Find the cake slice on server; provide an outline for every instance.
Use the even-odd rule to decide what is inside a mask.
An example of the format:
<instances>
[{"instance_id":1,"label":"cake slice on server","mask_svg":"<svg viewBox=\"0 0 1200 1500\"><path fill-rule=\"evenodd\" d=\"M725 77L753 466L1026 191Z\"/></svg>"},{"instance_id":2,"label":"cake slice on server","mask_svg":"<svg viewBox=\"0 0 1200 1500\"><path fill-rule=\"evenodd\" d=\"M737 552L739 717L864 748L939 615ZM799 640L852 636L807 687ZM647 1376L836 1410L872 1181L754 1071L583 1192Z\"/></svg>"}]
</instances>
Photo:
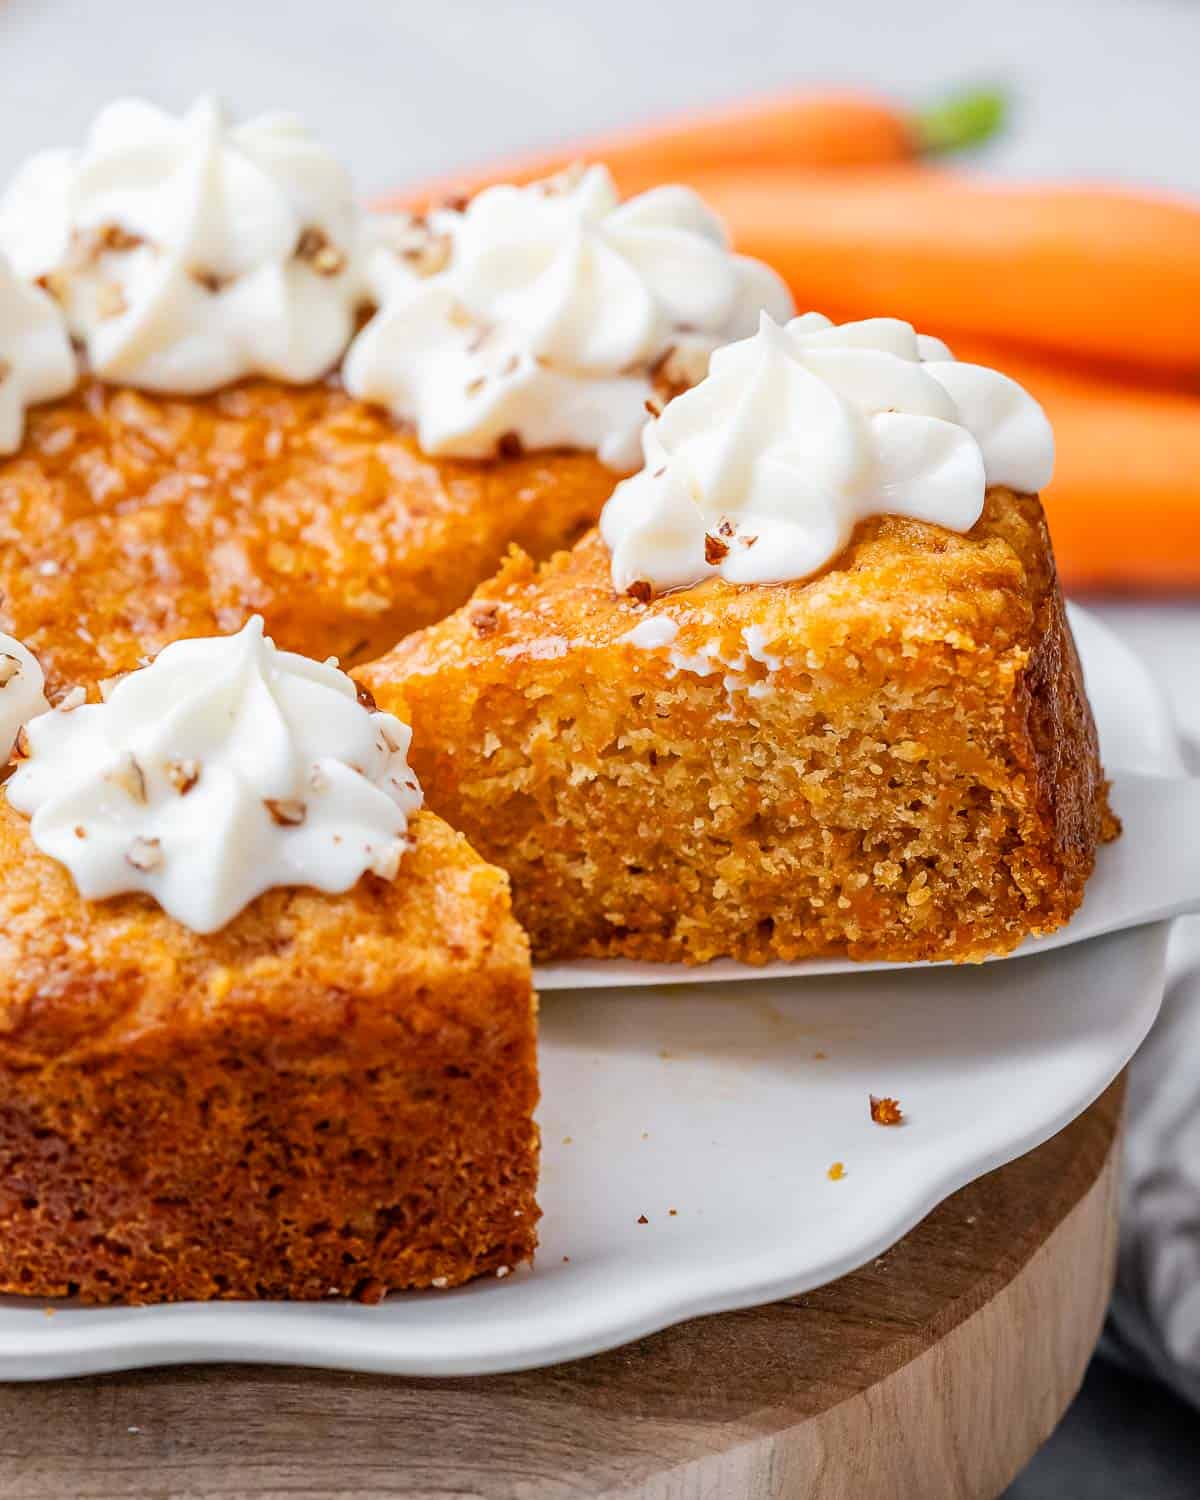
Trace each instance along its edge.
<instances>
[{"instance_id":1,"label":"cake slice on server","mask_svg":"<svg viewBox=\"0 0 1200 1500\"><path fill-rule=\"evenodd\" d=\"M430 805L512 876L515 908L541 960L588 955L699 962L725 955L752 962L828 953L875 959L981 959L1064 924L1078 904L1099 843L1116 832L1038 492L1051 475L1053 438L1038 404L1003 374L956 362L943 345L890 318L837 326L812 313L780 327L765 316L756 336L717 352L706 380L669 403L644 432L645 468L616 488L596 531L540 569L518 555L457 614L405 641L362 674L380 702L415 725L415 762Z\"/></svg>"}]
</instances>

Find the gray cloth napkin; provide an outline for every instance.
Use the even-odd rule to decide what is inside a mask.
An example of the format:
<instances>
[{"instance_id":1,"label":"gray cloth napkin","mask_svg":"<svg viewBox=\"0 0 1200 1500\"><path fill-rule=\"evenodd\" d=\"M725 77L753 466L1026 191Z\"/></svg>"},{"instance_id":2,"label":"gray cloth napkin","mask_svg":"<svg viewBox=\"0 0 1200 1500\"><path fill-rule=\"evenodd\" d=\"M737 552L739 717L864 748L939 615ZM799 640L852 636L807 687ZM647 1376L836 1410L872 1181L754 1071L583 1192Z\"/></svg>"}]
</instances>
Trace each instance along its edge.
<instances>
[{"instance_id":1,"label":"gray cloth napkin","mask_svg":"<svg viewBox=\"0 0 1200 1500\"><path fill-rule=\"evenodd\" d=\"M1164 1381L1188 1401L1200 1408L1200 917L1177 922L1169 951L1167 986L1161 1016L1131 1066L1117 1287L1102 1351ZM1194 774L1200 767L1200 746L1184 743L1185 760Z\"/></svg>"}]
</instances>

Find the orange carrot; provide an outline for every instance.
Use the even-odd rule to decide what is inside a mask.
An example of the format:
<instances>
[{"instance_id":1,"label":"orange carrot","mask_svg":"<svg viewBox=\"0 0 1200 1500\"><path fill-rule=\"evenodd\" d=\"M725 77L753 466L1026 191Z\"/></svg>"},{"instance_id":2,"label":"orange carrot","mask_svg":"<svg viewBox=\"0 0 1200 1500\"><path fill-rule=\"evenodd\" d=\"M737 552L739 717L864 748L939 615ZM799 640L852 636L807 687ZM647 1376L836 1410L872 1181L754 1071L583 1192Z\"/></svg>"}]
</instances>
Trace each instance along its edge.
<instances>
[{"instance_id":1,"label":"orange carrot","mask_svg":"<svg viewBox=\"0 0 1200 1500\"><path fill-rule=\"evenodd\" d=\"M1075 590L1107 588L1193 590L1200 586L1200 393L1145 387L1088 369L1068 369L1009 349L958 340L951 345L957 357L1002 370L1024 385L1044 406L1056 434L1056 474L1043 496L1064 584Z\"/></svg>"},{"instance_id":2,"label":"orange carrot","mask_svg":"<svg viewBox=\"0 0 1200 1500\"><path fill-rule=\"evenodd\" d=\"M605 162L612 171L624 196L668 182L688 181L696 171L781 166L806 169L887 164L912 160L920 151L944 151L979 142L994 133L1004 119L1005 99L992 90L963 93L912 116L883 101L856 93L806 91L673 117L656 123L521 156L425 182L389 198L383 206L418 209L501 182L523 183L550 175L578 160Z\"/></svg>"},{"instance_id":3,"label":"orange carrot","mask_svg":"<svg viewBox=\"0 0 1200 1500\"><path fill-rule=\"evenodd\" d=\"M802 308L836 307L855 316L884 313L908 319L929 333L964 331L1078 356L1200 377L1200 204L1184 198L1085 185L1011 185L969 180L923 169L832 174L761 171L694 173L693 184L729 222L737 247L770 262L789 282Z\"/></svg>"}]
</instances>

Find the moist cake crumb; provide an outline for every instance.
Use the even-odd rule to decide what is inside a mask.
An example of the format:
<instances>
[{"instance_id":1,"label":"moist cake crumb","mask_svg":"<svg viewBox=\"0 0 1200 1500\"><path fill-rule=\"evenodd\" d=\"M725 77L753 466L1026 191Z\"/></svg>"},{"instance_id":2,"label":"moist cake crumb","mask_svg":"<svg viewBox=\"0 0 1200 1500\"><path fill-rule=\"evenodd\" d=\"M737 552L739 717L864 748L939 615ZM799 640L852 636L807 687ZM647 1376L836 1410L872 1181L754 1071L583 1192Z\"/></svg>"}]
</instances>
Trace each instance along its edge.
<instances>
[{"instance_id":1,"label":"moist cake crumb","mask_svg":"<svg viewBox=\"0 0 1200 1500\"><path fill-rule=\"evenodd\" d=\"M362 672L381 704L414 725L413 763L430 805L512 877L515 910L541 962L586 956L700 963L726 955L752 964L830 954L860 959L977 961L1061 926L1078 906L1100 842L1117 833L1040 500L994 487L974 528L966 535L898 516L864 521L831 567L801 584L735 585L718 578L641 602L613 591L608 550L595 532L541 568L518 556L459 613L409 638ZM502 607L507 624L499 651L469 623L475 610Z\"/></svg>"},{"instance_id":2,"label":"moist cake crumb","mask_svg":"<svg viewBox=\"0 0 1200 1500\"><path fill-rule=\"evenodd\" d=\"M367 878L340 896L294 887L267 891L216 933L201 935L175 922L140 892L91 903L80 899L65 869L32 846L27 821L0 801L0 926L6 951L0 984L0 1293L42 1297L77 1295L83 1302L352 1297L371 1303L400 1288L453 1285L527 1261L537 1241L536 1013L525 937L512 919L506 879L433 815L420 811L412 822L415 841L394 884Z\"/></svg>"}]
</instances>

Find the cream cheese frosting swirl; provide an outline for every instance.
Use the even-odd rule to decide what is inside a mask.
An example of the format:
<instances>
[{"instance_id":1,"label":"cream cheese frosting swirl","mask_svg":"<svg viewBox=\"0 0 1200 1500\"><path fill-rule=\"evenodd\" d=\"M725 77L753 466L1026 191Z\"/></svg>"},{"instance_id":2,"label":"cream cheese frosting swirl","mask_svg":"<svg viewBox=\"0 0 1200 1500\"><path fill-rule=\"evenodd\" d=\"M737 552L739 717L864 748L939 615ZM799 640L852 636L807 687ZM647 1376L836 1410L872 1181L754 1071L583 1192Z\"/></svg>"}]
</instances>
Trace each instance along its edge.
<instances>
[{"instance_id":1,"label":"cream cheese frosting swirl","mask_svg":"<svg viewBox=\"0 0 1200 1500\"><path fill-rule=\"evenodd\" d=\"M622 203L607 168L593 165L528 187L498 186L479 193L461 213L408 222L409 244L391 259L375 254L371 281L384 296L382 309L352 344L345 365L346 388L415 424L422 447L432 455L489 458L508 441L527 449L566 447L593 450L616 470L633 470L647 401L703 378L713 348L752 332L762 308L781 318L792 313L791 297L777 275L759 262L730 253L724 227L693 191L679 186L660 187Z\"/></svg>"},{"instance_id":2,"label":"cream cheese frosting swirl","mask_svg":"<svg viewBox=\"0 0 1200 1500\"><path fill-rule=\"evenodd\" d=\"M202 934L221 928L259 894L274 887L309 886L328 892L347 891L367 870L389 880L398 873L409 821L423 797L406 759L412 733L401 721L361 703L354 683L330 661L323 664L277 649L256 616L235 636L178 641L164 649L151 665L119 679L103 703L72 706L71 698L27 723L22 741L23 760L7 785L10 804L31 817L31 835L37 847L66 866L83 898L99 899L130 891L146 892L179 922Z\"/></svg>"},{"instance_id":3,"label":"cream cheese frosting swirl","mask_svg":"<svg viewBox=\"0 0 1200 1500\"><path fill-rule=\"evenodd\" d=\"M97 116L82 150L42 152L20 171L0 203L0 245L23 276L41 279L62 303L73 333L84 342L91 368L101 379L177 394L203 393L256 373L295 383L316 380L336 364L351 338L362 293L361 220L347 171L290 116L273 113L231 126L214 100L202 97L183 117L174 117L141 100L116 101Z\"/></svg>"},{"instance_id":4,"label":"cream cheese frosting swirl","mask_svg":"<svg viewBox=\"0 0 1200 1500\"><path fill-rule=\"evenodd\" d=\"M1051 479L1054 440L1043 410L1018 384L996 371L955 361L946 346L898 320L882 318L839 325L811 312L782 327L764 313L757 335L715 352L707 379L673 400L643 434L644 469L618 485L602 514L599 528L612 556L612 578L616 590L655 593L719 576L733 583L762 584L804 579L833 559L847 544L857 521L875 514L905 515L964 533L979 519L988 485L1035 493Z\"/></svg>"},{"instance_id":5,"label":"cream cheese frosting swirl","mask_svg":"<svg viewBox=\"0 0 1200 1500\"><path fill-rule=\"evenodd\" d=\"M0 253L0 456L18 451L23 435L26 409L33 404L63 396L74 386L77 374L75 357L61 312L47 293L20 280Z\"/></svg>"},{"instance_id":6,"label":"cream cheese frosting swirl","mask_svg":"<svg viewBox=\"0 0 1200 1500\"><path fill-rule=\"evenodd\" d=\"M24 644L9 636L0 633L0 763L8 762L22 728L30 719L47 711L49 707L44 694L44 676L40 665Z\"/></svg>"}]
</instances>

